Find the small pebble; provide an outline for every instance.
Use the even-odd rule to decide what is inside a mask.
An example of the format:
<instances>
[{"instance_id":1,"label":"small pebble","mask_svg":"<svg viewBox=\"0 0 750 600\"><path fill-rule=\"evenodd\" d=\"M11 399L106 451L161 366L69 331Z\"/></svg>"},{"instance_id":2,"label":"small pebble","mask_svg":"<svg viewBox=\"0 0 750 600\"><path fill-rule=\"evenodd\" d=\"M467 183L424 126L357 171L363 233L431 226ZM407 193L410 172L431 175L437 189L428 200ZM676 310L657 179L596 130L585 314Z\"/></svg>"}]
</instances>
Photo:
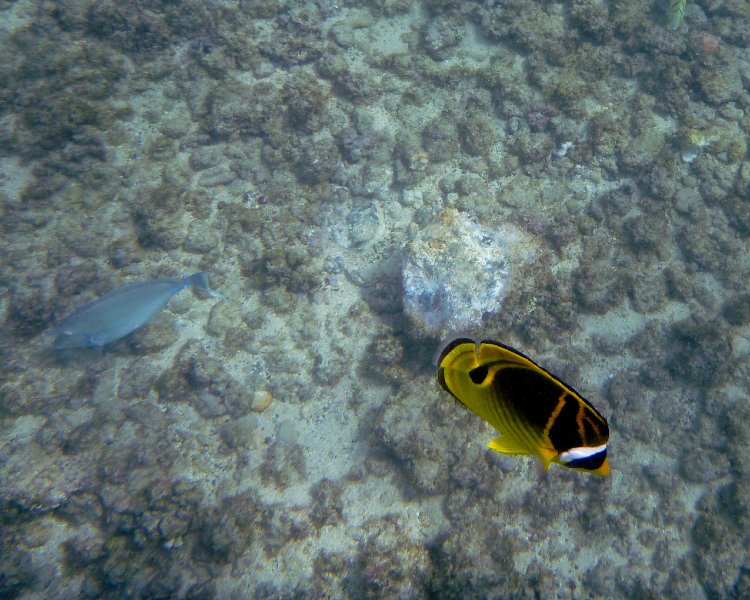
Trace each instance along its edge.
<instances>
[{"instance_id":1,"label":"small pebble","mask_svg":"<svg viewBox=\"0 0 750 600\"><path fill-rule=\"evenodd\" d=\"M256 412L263 412L270 406L273 401L273 397L271 393L266 390L256 390L253 395L253 398L251 404L251 409Z\"/></svg>"}]
</instances>

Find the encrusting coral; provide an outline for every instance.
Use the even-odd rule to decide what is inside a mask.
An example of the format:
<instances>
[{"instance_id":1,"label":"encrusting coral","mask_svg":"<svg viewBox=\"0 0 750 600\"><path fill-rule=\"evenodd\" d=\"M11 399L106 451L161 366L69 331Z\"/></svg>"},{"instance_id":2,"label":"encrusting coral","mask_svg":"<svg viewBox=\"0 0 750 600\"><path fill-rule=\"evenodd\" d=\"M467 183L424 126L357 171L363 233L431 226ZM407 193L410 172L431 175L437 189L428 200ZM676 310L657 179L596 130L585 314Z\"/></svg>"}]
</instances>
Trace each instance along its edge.
<instances>
[{"instance_id":1,"label":"encrusting coral","mask_svg":"<svg viewBox=\"0 0 750 600\"><path fill-rule=\"evenodd\" d=\"M5 244L0 252L0 420L0 523L0 597L507 597L746 597L749 471L742 454L750 436L743 383L747 378L749 188L747 59L748 3L672 1L634 1L450 0L341 2L98 1L18 2L0 3L0 220ZM612 478L595 482L558 468L540 480L531 461L507 459L485 448L488 431L437 386L433 359L444 337L455 334L502 340L540 359L606 413L612 430ZM210 270L212 285L230 299L201 314L186 291L148 326L101 352L50 354L44 332L74 305L132 282Z\"/></svg>"}]
</instances>

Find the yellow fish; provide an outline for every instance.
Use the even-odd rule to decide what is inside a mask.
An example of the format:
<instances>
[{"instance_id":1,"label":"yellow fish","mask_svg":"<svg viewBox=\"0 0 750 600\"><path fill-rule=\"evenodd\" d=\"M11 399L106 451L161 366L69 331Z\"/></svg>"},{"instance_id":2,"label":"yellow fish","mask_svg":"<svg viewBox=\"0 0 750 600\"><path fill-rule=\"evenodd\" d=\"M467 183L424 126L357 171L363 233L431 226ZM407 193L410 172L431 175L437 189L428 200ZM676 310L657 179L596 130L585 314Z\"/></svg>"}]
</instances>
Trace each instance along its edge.
<instances>
[{"instance_id":1,"label":"yellow fish","mask_svg":"<svg viewBox=\"0 0 750 600\"><path fill-rule=\"evenodd\" d=\"M538 456L546 472L552 462L574 469L605 476L611 471L606 455L609 432L607 421L593 406L574 389L513 348L491 341L476 342L470 339L460 338L449 343L442 352L438 362L438 380L441 386L473 412L493 426L501 435L490 442L488 447L501 453L520 455Z\"/></svg>"}]
</instances>

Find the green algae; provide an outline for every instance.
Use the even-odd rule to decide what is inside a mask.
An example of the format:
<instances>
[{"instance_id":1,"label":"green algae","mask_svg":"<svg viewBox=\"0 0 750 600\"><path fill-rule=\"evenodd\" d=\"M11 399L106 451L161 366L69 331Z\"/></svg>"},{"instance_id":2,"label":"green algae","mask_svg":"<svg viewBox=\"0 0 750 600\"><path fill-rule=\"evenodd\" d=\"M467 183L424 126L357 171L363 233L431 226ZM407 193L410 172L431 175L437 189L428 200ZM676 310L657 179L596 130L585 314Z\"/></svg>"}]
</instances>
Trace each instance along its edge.
<instances>
[{"instance_id":1,"label":"green algae","mask_svg":"<svg viewBox=\"0 0 750 600\"><path fill-rule=\"evenodd\" d=\"M687 0L670 0L669 6L668 17L669 23L672 29L677 29L681 23L684 16Z\"/></svg>"}]
</instances>

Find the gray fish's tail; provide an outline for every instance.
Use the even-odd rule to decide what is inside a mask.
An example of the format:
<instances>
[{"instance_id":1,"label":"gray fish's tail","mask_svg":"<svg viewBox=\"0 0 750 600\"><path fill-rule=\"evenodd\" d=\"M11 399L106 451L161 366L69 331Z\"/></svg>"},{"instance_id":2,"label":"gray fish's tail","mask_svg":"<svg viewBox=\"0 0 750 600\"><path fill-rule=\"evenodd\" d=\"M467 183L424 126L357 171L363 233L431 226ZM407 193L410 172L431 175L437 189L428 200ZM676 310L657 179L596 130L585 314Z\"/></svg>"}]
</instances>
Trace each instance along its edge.
<instances>
[{"instance_id":1,"label":"gray fish's tail","mask_svg":"<svg viewBox=\"0 0 750 600\"><path fill-rule=\"evenodd\" d=\"M211 297L220 299L228 303L228 300L225 296L209 287L208 276L208 272L198 272L183 278L184 283L184 287L195 287L201 289Z\"/></svg>"}]
</instances>

